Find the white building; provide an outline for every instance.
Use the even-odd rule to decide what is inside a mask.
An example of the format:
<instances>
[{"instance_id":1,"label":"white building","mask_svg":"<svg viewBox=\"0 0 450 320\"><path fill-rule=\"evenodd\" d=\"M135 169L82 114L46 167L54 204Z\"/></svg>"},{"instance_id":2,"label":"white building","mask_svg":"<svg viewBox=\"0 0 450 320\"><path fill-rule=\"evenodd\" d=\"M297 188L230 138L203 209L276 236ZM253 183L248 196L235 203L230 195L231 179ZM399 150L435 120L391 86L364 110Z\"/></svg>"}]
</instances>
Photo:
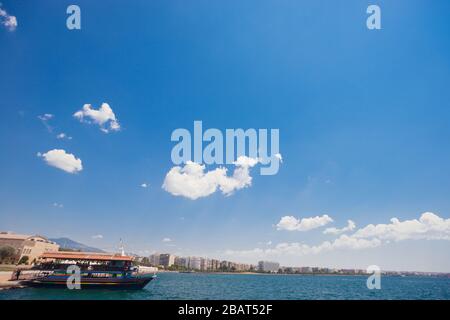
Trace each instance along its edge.
<instances>
[{"instance_id":1,"label":"white building","mask_svg":"<svg viewBox=\"0 0 450 320\"><path fill-rule=\"evenodd\" d=\"M201 269L201 258L199 257L189 257L189 267L190 269L199 270Z\"/></svg>"}]
</instances>

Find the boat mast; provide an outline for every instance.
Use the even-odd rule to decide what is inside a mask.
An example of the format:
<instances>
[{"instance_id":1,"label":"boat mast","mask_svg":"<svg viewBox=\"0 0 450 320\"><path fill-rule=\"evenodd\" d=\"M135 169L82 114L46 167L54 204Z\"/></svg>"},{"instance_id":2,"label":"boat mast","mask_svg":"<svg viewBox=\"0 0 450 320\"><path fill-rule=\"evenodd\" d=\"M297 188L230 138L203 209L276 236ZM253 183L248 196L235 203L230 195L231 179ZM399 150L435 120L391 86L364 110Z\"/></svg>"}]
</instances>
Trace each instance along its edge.
<instances>
[{"instance_id":1,"label":"boat mast","mask_svg":"<svg viewBox=\"0 0 450 320\"><path fill-rule=\"evenodd\" d=\"M119 248L121 252L121 256L125 256L125 254L123 242L121 238L120 239L120 246Z\"/></svg>"}]
</instances>

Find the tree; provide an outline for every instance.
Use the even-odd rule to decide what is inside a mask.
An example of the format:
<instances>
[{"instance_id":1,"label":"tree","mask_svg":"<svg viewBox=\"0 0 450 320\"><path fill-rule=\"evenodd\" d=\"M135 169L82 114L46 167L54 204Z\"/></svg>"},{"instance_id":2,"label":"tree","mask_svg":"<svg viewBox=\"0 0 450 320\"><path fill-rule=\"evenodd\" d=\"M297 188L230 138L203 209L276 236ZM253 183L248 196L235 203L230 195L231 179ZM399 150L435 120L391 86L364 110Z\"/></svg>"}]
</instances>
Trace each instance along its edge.
<instances>
[{"instance_id":1,"label":"tree","mask_svg":"<svg viewBox=\"0 0 450 320\"><path fill-rule=\"evenodd\" d=\"M140 263L140 264L144 266L150 266L150 262L148 257L143 257Z\"/></svg>"},{"instance_id":2,"label":"tree","mask_svg":"<svg viewBox=\"0 0 450 320\"><path fill-rule=\"evenodd\" d=\"M0 261L1 263L5 263L9 262L10 263L14 260L16 251L13 247L9 246L1 246L0 249Z\"/></svg>"}]
</instances>

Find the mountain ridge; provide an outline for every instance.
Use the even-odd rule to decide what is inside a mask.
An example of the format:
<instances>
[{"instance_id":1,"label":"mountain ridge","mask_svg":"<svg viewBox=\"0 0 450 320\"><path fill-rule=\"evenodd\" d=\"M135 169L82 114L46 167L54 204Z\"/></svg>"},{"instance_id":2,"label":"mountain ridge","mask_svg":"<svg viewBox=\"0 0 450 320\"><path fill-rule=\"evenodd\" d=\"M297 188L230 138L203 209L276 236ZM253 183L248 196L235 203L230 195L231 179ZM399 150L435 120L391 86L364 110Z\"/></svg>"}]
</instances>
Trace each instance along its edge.
<instances>
[{"instance_id":1,"label":"mountain ridge","mask_svg":"<svg viewBox=\"0 0 450 320\"><path fill-rule=\"evenodd\" d=\"M101 249L94 247L88 246L79 242L78 242L66 237L62 237L58 238L52 238L48 240L55 242L55 243L59 244L61 249L68 249L78 251L87 252L91 252L104 253L105 251Z\"/></svg>"}]
</instances>

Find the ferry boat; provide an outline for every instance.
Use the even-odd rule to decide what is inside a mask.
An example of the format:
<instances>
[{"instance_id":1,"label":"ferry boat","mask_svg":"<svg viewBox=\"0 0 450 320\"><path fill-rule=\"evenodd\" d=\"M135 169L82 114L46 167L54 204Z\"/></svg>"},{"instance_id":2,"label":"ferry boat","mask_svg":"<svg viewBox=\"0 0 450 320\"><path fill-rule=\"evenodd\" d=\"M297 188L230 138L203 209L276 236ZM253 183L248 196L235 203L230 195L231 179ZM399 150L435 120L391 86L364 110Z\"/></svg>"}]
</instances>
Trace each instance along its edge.
<instances>
[{"instance_id":1,"label":"ferry boat","mask_svg":"<svg viewBox=\"0 0 450 320\"><path fill-rule=\"evenodd\" d=\"M156 277L155 272L140 271L138 266L133 266L132 262L134 258L131 256L116 254L110 254L79 252L47 252L42 254L37 265L30 270L32 275L29 279L25 280L23 284L34 287L51 287L68 288L68 282L72 283L73 273L67 270L69 267L74 265L80 268L80 285L81 289L142 289L152 280Z\"/></svg>"}]
</instances>

